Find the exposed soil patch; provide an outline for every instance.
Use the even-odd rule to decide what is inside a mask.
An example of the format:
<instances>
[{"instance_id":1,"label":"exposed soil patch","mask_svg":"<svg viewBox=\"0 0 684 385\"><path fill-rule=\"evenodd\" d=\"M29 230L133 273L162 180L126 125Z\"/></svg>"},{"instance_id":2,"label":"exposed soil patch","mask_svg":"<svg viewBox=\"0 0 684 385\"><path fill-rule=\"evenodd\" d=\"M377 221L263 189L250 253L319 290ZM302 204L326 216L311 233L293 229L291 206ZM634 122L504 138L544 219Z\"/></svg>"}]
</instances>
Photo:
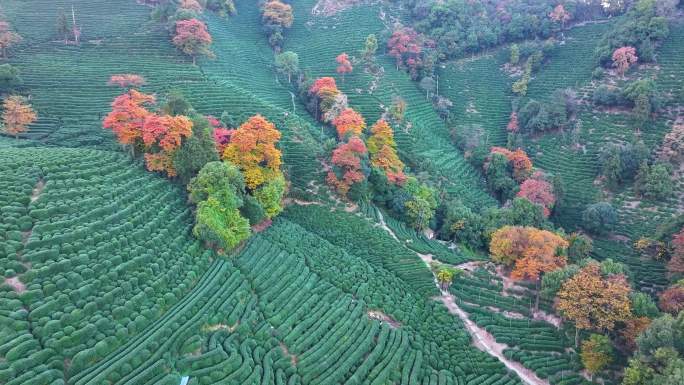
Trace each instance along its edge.
<instances>
[{"instance_id":1,"label":"exposed soil patch","mask_svg":"<svg viewBox=\"0 0 684 385\"><path fill-rule=\"evenodd\" d=\"M387 315L381 311L377 310L369 310L367 313L368 317L372 319L379 320L379 321L387 323L391 328L396 329L400 327L401 325L400 323Z\"/></svg>"},{"instance_id":2,"label":"exposed soil patch","mask_svg":"<svg viewBox=\"0 0 684 385\"><path fill-rule=\"evenodd\" d=\"M4 282L6 284L13 288L17 293L23 293L26 289L26 288L25 284L20 281L18 277L14 277L10 278L6 278Z\"/></svg>"},{"instance_id":3,"label":"exposed soil patch","mask_svg":"<svg viewBox=\"0 0 684 385\"><path fill-rule=\"evenodd\" d=\"M300 206L321 205L321 203L316 201L307 201L301 200L294 198L285 198L283 202L285 206L295 204Z\"/></svg>"},{"instance_id":4,"label":"exposed soil patch","mask_svg":"<svg viewBox=\"0 0 684 385\"><path fill-rule=\"evenodd\" d=\"M359 4L368 1L364 0L319 0L316 4L311 11L312 15L317 16L324 16L328 17Z\"/></svg>"},{"instance_id":5,"label":"exposed soil patch","mask_svg":"<svg viewBox=\"0 0 684 385\"><path fill-rule=\"evenodd\" d=\"M297 356L289 352L288 348L287 347L284 343L280 342L279 344L281 349L286 357L289 357L291 362L292 366L297 366L298 358Z\"/></svg>"},{"instance_id":6,"label":"exposed soil patch","mask_svg":"<svg viewBox=\"0 0 684 385\"><path fill-rule=\"evenodd\" d=\"M37 200L40 196L45 187L45 182L41 179L39 179L32 192L32 194L30 198L30 202L33 202Z\"/></svg>"},{"instance_id":7,"label":"exposed soil patch","mask_svg":"<svg viewBox=\"0 0 684 385\"><path fill-rule=\"evenodd\" d=\"M235 325L231 326L224 324L219 324L209 325L205 326L204 330L209 332L213 332L219 330L226 330L232 333L239 325L239 320Z\"/></svg>"},{"instance_id":8,"label":"exposed soil patch","mask_svg":"<svg viewBox=\"0 0 684 385\"><path fill-rule=\"evenodd\" d=\"M562 319L559 317L555 315L547 313L541 310L539 310L533 313L533 319L537 320L541 320L551 324L557 328L561 328L560 327L562 323Z\"/></svg>"}]
</instances>

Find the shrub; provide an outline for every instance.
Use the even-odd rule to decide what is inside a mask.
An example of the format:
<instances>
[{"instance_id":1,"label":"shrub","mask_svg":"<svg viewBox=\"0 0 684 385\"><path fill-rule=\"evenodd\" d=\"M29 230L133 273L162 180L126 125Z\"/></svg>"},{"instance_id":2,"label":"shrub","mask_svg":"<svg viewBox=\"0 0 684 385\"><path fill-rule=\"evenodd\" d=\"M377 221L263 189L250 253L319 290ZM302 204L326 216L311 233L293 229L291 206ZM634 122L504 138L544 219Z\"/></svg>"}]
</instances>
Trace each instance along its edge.
<instances>
[{"instance_id":1,"label":"shrub","mask_svg":"<svg viewBox=\"0 0 684 385\"><path fill-rule=\"evenodd\" d=\"M663 200L671 196L674 188L674 184L671 176L672 172L671 167L667 164L660 163L650 166L644 161L639 170L635 179L635 189L638 194L648 199L657 200Z\"/></svg>"},{"instance_id":2,"label":"shrub","mask_svg":"<svg viewBox=\"0 0 684 385\"><path fill-rule=\"evenodd\" d=\"M586 230L596 234L605 234L613 230L617 219L617 213L613 206L606 202L600 202L588 206L584 211L582 215L583 226Z\"/></svg>"}]
</instances>

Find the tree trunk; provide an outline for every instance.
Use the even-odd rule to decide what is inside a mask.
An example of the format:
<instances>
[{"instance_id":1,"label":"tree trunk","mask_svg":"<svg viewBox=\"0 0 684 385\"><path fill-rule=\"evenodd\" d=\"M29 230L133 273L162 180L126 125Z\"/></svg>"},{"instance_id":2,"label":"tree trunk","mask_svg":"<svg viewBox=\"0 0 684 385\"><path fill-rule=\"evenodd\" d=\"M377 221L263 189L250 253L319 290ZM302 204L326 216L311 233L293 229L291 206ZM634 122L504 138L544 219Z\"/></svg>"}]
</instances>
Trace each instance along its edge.
<instances>
[{"instance_id":1,"label":"tree trunk","mask_svg":"<svg viewBox=\"0 0 684 385\"><path fill-rule=\"evenodd\" d=\"M534 312L536 312L539 310L540 294L540 289L541 275L537 280L535 284L536 286L536 295L535 299Z\"/></svg>"},{"instance_id":2,"label":"tree trunk","mask_svg":"<svg viewBox=\"0 0 684 385\"><path fill-rule=\"evenodd\" d=\"M193 61L193 66L197 65L196 64L196 56L193 55L192 57Z\"/></svg>"},{"instance_id":3,"label":"tree trunk","mask_svg":"<svg viewBox=\"0 0 684 385\"><path fill-rule=\"evenodd\" d=\"M575 335L575 348L579 348L579 327L578 329L576 325L575 327L576 330Z\"/></svg>"}]
</instances>

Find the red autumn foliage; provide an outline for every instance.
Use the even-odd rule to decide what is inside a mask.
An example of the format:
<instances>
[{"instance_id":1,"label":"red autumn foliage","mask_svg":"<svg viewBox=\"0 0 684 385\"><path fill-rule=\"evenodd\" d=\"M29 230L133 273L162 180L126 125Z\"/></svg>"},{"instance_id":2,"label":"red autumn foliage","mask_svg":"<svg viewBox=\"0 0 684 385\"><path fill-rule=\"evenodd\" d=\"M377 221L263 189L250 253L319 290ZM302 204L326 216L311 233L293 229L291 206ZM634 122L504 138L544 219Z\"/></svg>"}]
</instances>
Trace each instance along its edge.
<instances>
[{"instance_id":1,"label":"red autumn foliage","mask_svg":"<svg viewBox=\"0 0 684 385\"><path fill-rule=\"evenodd\" d=\"M309 89L309 94L314 95L318 95L322 89L331 89L338 90L336 83L334 78L330 77L322 77L317 79L316 79L312 85Z\"/></svg>"},{"instance_id":2,"label":"red autumn foliage","mask_svg":"<svg viewBox=\"0 0 684 385\"><path fill-rule=\"evenodd\" d=\"M340 140L344 139L349 134L356 136L360 135L366 127L365 119L357 112L351 108L347 108L340 113L333 121L333 124L336 128Z\"/></svg>"},{"instance_id":3,"label":"red autumn foliage","mask_svg":"<svg viewBox=\"0 0 684 385\"><path fill-rule=\"evenodd\" d=\"M558 4L554 9L549 15L550 18L556 22L560 23L563 25L573 17L567 12L562 4Z\"/></svg>"},{"instance_id":4,"label":"red autumn foliage","mask_svg":"<svg viewBox=\"0 0 684 385\"><path fill-rule=\"evenodd\" d=\"M142 147L145 153L144 157L149 171L164 171L170 176L175 176L176 172L173 166L173 154L180 146L183 138L192 136L192 122L185 116L158 115L148 110L155 102L154 96L141 93L135 89L131 90L117 97L112 104L112 110L105 118L103 124L104 128L113 130L120 144Z\"/></svg>"},{"instance_id":5,"label":"red autumn foliage","mask_svg":"<svg viewBox=\"0 0 684 385\"><path fill-rule=\"evenodd\" d=\"M327 182L337 190L341 195L345 195L353 184L363 181L366 178L361 169L361 158L367 154L367 149L363 141L357 137L351 137L348 142L339 144L337 148L333 151L331 160L333 165L341 170L341 175L340 179L332 169L327 173Z\"/></svg>"},{"instance_id":6,"label":"red autumn foliage","mask_svg":"<svg viewBox=\"0 0 684 385\"><path fill-rule=\"evenodd\" d=\"M679 233L674 235L671 243L672 247L672 254L667 266L668 271L672 274L680 274L684 273L684 228L682 228Z\"/></svg>"},{"instance_id":7,"label":"red autumn foliage","mask_svg":"<svg viewBox=\"0 0 684 385\"><path fill-rule=\"evenodd\" d=\"M613 64L617 69L622 76L628 70L630 66L638 61L638 57L636 53L636 48L629 46L624 46L626 47L621 47L615 50L612 56Z\"/></svg>"},{"instance_id":8,"label":"red autumn foliage","mask_svg":"<svg viewBox=\"0 0 684 385\"><path fill-rule=\"evenodd\" d=\"M550 209L552 209L556 200L553 190L553 186L542 177L536 178L534 175L533 177L524 181L521 185L517 196L527 199L531 202L539 205L543 207L544 216L548 217L550 214Z\"/></svg>"},{"instance_id":9,"label":"red autumn foliage","mask_svg":"<svg viewBox=\"0 0 684 385\"><path fill-rule=\"evenodd\" d=\"M144 94L132 88L130 91L119 96L111 104L112 110L105 118L103 124L104 128L112 130L121 144L126 145L132 145L138 140L142 139L143 126L146 118L151 114L146 108L152 105L156 102L155 96Z\"/></svg>"},{"instance_id":10,"label":"red autumn foliage","mask_svg":"<svg viewBox=\"0 0 684 385\"><path fill-rule=\"evenodd\" d=\"M111 76L107 84L107 85L112 86L118 86L123 88L134 87L140 87L146 83L145 79L141 76L136 74L116 74Z\"/></svg>"},{"instance_id":11,"label":"red autumn foliage","mask_svg":"<svg viewBox=\"0 0 684 385\"><path fill-rule=\"evenodd\" d=\"M667 289L660 294L659 299L659 306L662 311L667 312L676 316L681 310L684 310L684 286L676 285Z\"/></svg>"},{"instance_id":12,"label":"red autumn foliage","mask_svg":"<svg viewBox=\"0 0 684 385\"><path fill-rule=\"evenodd\" d=\"M221 127L216 127L213 132L213 137L217 150L219 154L223 154L225 148L230 142L232 136L236 130L223 128Z\"/></svg>"},{"instance_id":13,"label":"red autumn foliage","mask_svg":"<svg viewBox=\"0 0 684 385\"><path fill-rule=\"evenodd\" d=\"M512 112L510 116L510 118L509 122L507 126L507 131L511 132L512 133L517 133L519 130L519 126L518 117L516 112Z\"/></svg>"},{"instance_id":14,"label":"red autumn foliage","mask_svg":"<svg viewBox=\"0 0 684 385\"><path fill-rule=\"evenodd\" d=\"M172 41L176 47L186 54L192 56L194 65L197 55L203 54L209 56L213 55L212 54L208 47L212 42L212 38L208 31L204 22L194 18L192 19L176 21L176 31Z\"/></svg>"},{"instance_id":15,"label":"red autumn foliage","mask_svg":"<svg viewBox=\"0 0 684 385\"><path fill-rule=\"evenodd\" d=\"M338 66L336 70L338 74L342 74L344 79L344 74L351 73L353 69L352 63L351 63L347 54L346 53L342 53L336 57L336 61L338 64Z\"/></svg>"},{"instance_id":16,"label":"red autumn foliage","mask_svg":"<svg viewBox=\"0 0 684 385\"><path fill-rule=\"evenodd\" d=\"M398 66L404 64L406 58L411 58L419 55L422 51L418 33L410 27L403 27L394 31L387 43L389 50L389 55L395 58Z\"/></svg>"}]
</instances>

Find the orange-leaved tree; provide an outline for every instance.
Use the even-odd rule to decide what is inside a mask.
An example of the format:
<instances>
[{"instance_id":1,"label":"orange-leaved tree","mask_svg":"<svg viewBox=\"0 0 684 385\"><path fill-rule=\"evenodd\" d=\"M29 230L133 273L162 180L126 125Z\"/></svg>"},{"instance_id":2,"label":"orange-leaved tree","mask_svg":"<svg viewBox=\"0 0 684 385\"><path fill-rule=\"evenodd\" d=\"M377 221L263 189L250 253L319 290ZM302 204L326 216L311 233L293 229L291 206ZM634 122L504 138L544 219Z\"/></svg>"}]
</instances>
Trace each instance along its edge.
<instances>
[{"instance_id":1,"label":"orange-leaved tree","mask_svg":"<svg viewBox=\"0 0 684 385\"><path fill-rule=\"evenodd\" d=\"M556 307L563 317L574 322L576 330L575 345L579 347L579 330L612 331L618 322L623 322L631 318L630 286L625 276L621 274L604 277L599 264L595 262L591 262L572 277L563 283L557 297Z\"/></svg>"},{"instance_id":2,"label":"orange-leaved tree","mask_svg":"<svg viewBox=\"0 0 684 385\"><path fill-rule=\"evenodd\" d=\"M237 166L243 173L246 185L249 189L254 190L264 184L282 176L280 168L282 162L281 157L281 151L275 146L281 137L281 133L277 129L275 125L260 115L255 115L250 118L232 133L230 141L223 153L223 158Z\"/></svg>"},{"instance_id":3,"label":"orange-leaved tree","mask_svg":"<svg viewBox=\"0 0 684 385\"><path fill-rule=\"evenodd\" d=\"M155 96L142 93L134 89L130 90L114 99L112 106L112 111L104 118L103 127L112 130L116 136L119 143L125 146L129 146L133 155L137 149L143 152L147 170L164 172L171 177L176 176L176 171L173 165L173 154L181 145L182 139L192 136L192 122L185 116L159 115L149 110L156 103Z\"/></svg>"},{"instance_id":4,"label":"orange-leaved tree","mask_svg":"<svg viewBox=\"0 0 684 385\"><path fill-rule=\"evenodd\" d=\"M517 280L530 280L535 281L537 288L534 309L538 310L540 292L539 287L543 274L563 268L567 262L565 252L568 246L568 242L560 236L552 232L531 227L509 226L504 226L493 233L490 245L491 256L494 261L509 266L513 266L511 277Z\"/></svg>"},{"instance_id":5,"label":"orange-leaved tree","mask_svg":"<svg viewBox=\"0 0 684 385\"><path fill-rule=\"evenodd\" d=\"M342 140L348 136L346 135L357 136L361 135L366 126L366 123L363 117L357 112L351 108L346 108L332 121L337 131L339 140Z\"/></svg>"},{"instance_id":6,"label":"orange-leaved tree","mask_svg":"<svg viewBox=\"0 0 684 385\"><path fill-rule=\"evenodd\" d=\"M12 31L9 23L5 21L0 21L0 51L2 55L2 58L7 58L7 50L14 45L22 41L22 37L18 34Z\"/></svg>"},{"instance_id":7,"label":"orange-leaved tree","mask_svg":"<svg viewBox=\"0 0 684 385\"><path fill-rule=\"evenodd\" d=\"M316 103L316 119L321 119L329 122L331 120L328 112L333 109L343 95L338 88L334 78L328 77L323 77L315 80L309 89L309 96L313 97Z\"/></svg>"},{"instance_id":8,"label":"orange-leaved tree","mask_svg":"<svg viewBox=\"0 0 684 385\"><path fill-rule=\"evenodd\" d=\"M612 56L613 64L617 69L621 76L623 76L630 66L638 61L638 57L636 53L636 48L629 46L625 46L619 48L615 50Z\"/></svg>"},{"instance_id":9,"label":"orange-leaved tree","mask_svg":"<svg viewBox=\"0 0 684 385\"><path fill-rule=\"evenodd\" d=\"M142 130L145 120L151 113L148 109L156 102L156 98L152 95L145 94L133 89L115 98L111 105L112 111L105 117L103 125L105 129L111 129L116 136L119 143L125 146L135 147L137 141L142 139Z\"/></svg>"},{"instance_id":10,"label":"orange-leaved tree","mask_svg":"<svg viewBox=\"0 0 684 385\"><path fill-rule=\"evenodd\" d=\"M499 153L504 155L509 161L513 169L513 177L517 182L521 183L532 175L532 171L533 165L530 159L524 150L520 149L512 151L502 147L492 147L490 151L493 153Z\"/></svg>"},{"instance_id":11,"label":"orange-leaved tree","mask_svg":"<svg viewBox=\"0 0 684 385\"><path fill-rule=\"evenodd\" d=\"M348 55L346 53L342 53L336 57L336 61L338 64L338 66L336 70L337 73L342 75L342 78L344 82L345 74L350 73L353 71L353 67Z\"/></svg>"},{"instance_id":12,"label":"orange-leaved tree","mask_svg":"<svg viewBox=\"0 0 684 385\"><path fill-rule=\"evenodd\" d=\"M366 176L363 171L363 165L368 152L363 140L355 136L350 138L347 142L341 142L333 152L331 160L333 166L328 172L326 179L329 185L333 186L341 196L346 196L352 185L364 181Z\"/></svg>"},{"instance_id":13,"label":"orange-leaved tree","mask_svg":"<svg viewBox=\"0 0 684 385\"><path fill-rule=\"evenodd\" d=\"M371 135L367 141L367 146L370 157L371 165L380 169L384 172L390 183L401 185L405 182L407 178L403 171L404 167L403 163L399 158L396 148L396 143L393 136L393 131L390 125L384 120L380 118L371 128Z\"/></svg>"},{"instance_id":14,"label":"orange-leaved tree","mask_svg":"<svg viewBox=\"0 0 684 385\"><path fill-rule=\"evenodd\" d=\"M6 134L13 135L18 139L18 134L27 131L29 125L37 120L37 115L25 98L18 96L9 96L3 100L3 112L2 114L3 130Z\"/></svg>"},{"instance_id":15,"label":"orange-leaved tree","mask_svg":"<svg viewBox=\"0 0 684 385\"><path fill-rule=\"evenodd\" d=\"M262 10L262 19L265 25L273 25L285 28L291 27L293 22L293 14L291 5L282 2L278 0L270 0L263 5Z\"/></svg>"},{"instance_id":16,"label":"orange-leaved tree","mask_svg":"<svg viewBox=\"0 0 684 385\"><path fill-rule=\"evenodd\" d=\"M212 42L212 38L207 29L205 23L196 18L185 20L180 20L176 22L176 26L175 35L172 41L175 46L184 53L191 56L193 61L193 65L196 64L196 56L203 55L210 57L214 56L209 47Z\"/></svg>"}]
</instances>

